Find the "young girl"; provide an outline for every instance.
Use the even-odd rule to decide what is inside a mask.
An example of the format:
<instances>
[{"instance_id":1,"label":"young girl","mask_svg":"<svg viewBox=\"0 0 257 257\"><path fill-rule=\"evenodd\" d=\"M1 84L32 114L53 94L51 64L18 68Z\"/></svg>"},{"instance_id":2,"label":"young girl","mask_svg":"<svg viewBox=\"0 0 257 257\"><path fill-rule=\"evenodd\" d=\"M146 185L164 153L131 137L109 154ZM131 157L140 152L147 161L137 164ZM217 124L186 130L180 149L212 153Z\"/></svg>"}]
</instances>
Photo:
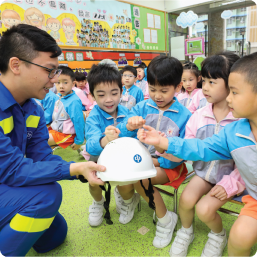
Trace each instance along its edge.
<instances>
[{"instance_id":1,"label":"young girl","mask_svg":"<svg viewBox=\"0 0 257 257\"><path fill-rule=\"evenodd\" d=\"M179 102L183 105L188 108L189 105L195 93L196 93L201 89L199 89L201 86L201 78L200 73L197 66L193 63L188 63L183 66L184 71L183 72L182 78L183 86L180 94L177 95L177 98Z\"/></svg>"},{"instance_id":2,"label":"young girl","mask_svg":"<svg viewBox=\"0 0 257 257\"><path fill-rule=\"evenodd\" d=\"M221 218L216 211L223 205L234 195L240 193L244 190L244 184L237 170L233 171L234 167L234 161L230 158L229 160L205 162L201 161L194 161L193 166L196 174L183 191L179 203L179 211L182 227L178 232L170 250L170 256L187 256L188 247L194 238L193 227L192 226L195 210L200 220L204 222L211 230L208 236L208 240L204 248L201 256L222 256L223 251L227 243L226 232L223 227ZM203 88L203 92L206 96L207 100L210 104L195 112L189 120L186 126L186 131L185 138L195 138L204 139L218 133L228 124L237 120L231 113L226 99L229 94L228 81L231 66L240 58L236 55L228 52L215 55L204 60L202 66ZM140 141L149 143L149 134L140 129L138 137ZM160 155L177 163L182 160L165 153ZM237 179L237 187L233 187L232 178ZM152 128L146 127L153 134L154 132ZM155 144L152 136L151 142ZM159 137L156 132L155 137ZM226 179L230 175L230 180Z\"/></svg>"}]
</instances>

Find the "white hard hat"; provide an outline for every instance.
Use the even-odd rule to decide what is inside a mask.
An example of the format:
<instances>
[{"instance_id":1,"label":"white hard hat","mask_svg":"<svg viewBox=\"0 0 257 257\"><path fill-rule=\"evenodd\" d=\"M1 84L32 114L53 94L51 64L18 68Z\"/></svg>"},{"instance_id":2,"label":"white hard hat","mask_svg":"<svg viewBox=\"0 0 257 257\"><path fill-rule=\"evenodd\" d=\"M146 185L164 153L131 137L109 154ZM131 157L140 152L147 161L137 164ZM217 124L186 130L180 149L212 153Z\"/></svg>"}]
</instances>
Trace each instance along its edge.
<instances>
[{"instance_id":1,"label":"white hard hat","mask_svg":"<svg viewBox=\"0 0 257 257\"><path fill-rule=\"evenodd\" d=\"M107 144L101 154L97 162L97 163L106 167L106 172L97 172L97 176L103 181L108 181L112 185L121 185L132 184L138 181L143 179L155 177L157 173L150 154L146 147L137 139L126 137L122 137L124 138L119 138Z\"/></svg>"}]
</instances>

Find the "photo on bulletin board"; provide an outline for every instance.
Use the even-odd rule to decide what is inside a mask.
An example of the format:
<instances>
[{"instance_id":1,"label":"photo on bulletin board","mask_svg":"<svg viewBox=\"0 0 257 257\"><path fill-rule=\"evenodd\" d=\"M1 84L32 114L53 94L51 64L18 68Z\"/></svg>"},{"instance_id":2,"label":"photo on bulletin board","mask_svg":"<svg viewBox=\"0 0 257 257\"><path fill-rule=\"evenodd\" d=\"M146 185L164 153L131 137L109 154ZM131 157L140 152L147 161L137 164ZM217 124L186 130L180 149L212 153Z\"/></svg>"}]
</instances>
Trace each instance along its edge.
<instances>
[{"instance_id":1,"label":"photo on bulletin board","mask_svg":"<svg viewBox=\"0 0 257 257\"><path fill-rule=\"evenodd\" d=\"M147 13L147 27L150 28L154 28L154 15L150 13Z\"/></svg>"},{"instance_id":2,"label":"photo on bulletin board","mask_svg":"<svg viewBox=\"0 0 257 257\"><path fill-rule=\"evenodd\" d=\"M154 15L154 23L155 27L154 25L155 29L161 29L161 17L158 15Z\"/></svg>"},{"instance_id":3,"label":"photo on bulletin board","mask_svg":"<svg viewBox=\"0 0 257 257\"><path fill-rule=\"evenodd\" d=\"M204 40L204 38L200 37L198 38L186 39L185 42L185 54L186 56L197 55L201 55L205 53Z\"/></svg>"},{"instance_id":4,"label":"photo on bulletin board","mask_svg":"<svg viewBox=\"0 0 257 257\"><path fill-rule=\"evenodd\" d=\"M149 29L144 29L144 42L147 43L151 43L151 30Z\"/></svg>"}]
</instances>

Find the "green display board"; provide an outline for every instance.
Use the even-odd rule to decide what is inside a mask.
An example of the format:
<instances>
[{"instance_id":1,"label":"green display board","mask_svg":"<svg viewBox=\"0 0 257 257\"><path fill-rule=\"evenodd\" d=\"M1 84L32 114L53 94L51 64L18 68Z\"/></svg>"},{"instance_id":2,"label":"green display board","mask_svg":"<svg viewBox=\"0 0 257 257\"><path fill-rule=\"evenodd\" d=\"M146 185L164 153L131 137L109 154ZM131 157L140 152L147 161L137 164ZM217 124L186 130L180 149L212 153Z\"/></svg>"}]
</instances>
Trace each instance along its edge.
<instances>
[{"instance_id":1,"label":"green display board","mask_svg":"<svg viewBox=\"0 0 257 257\"><path fill-rule=\"evenodd\" d=\"M136 33L135 39L136 49L145 50L165 51L166 44L165 43L165 13L161 11L155 10L150 9L145 7L135 5L131 5L132 30L134 30Z\"/></svg>"}]
</instances>

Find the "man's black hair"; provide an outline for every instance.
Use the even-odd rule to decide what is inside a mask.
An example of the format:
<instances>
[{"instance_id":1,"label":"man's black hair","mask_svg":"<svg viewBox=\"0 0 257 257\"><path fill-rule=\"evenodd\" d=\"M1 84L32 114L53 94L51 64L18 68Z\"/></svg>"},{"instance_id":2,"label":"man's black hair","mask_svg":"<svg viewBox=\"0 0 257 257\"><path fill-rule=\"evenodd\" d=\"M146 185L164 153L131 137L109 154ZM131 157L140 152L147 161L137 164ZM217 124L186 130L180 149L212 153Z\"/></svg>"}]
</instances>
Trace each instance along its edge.
<instances>
[{"instance_id":1,"label":"man's black hair","mask_svg":"<svg viewBox=\"0 0 257 257\"><path fill-rule=\"evenodd\" d=\"M127 65L121 70L121 74L122 74L127 71L131 72L136 78L137 76L137 72L136 68L132 67L134 66Z\"/></svg>"},{"instance_id":2,"label":"man's black hair","mask_svg":"<svg viewBox=\"0 0 257 257\"><path fill-rule=\"evenodd\" d=\"M204 60L201 64L201 72L202 78L215 79L222 78L225 82L226 87L228 88L228 79L230 72L230 70L233 65L236 61L240 59L240 57L234 53L229 51L225 51L209 57Z\"/></svg>"},{"instance_id":3,"label":"man's black hair","mask_svg":"<svg viewBox=\"0 0 257 257\"><path fill-rule=\"evenodd\" d=\"M86 77L84 73L82 72L75 72L75 80L78 81L82 81L86 80Z\"/></svg>"},{"instance_id":4,"label":"man's black hair","mask_svg":"<svg viewBox=\"0 0 257 257\"><path fill-rule=\"evenodd\" d=\"M30 61L36 58L39 54L39 52L52 52L51 58L55 58L59 56L62 52L60 48L57 44L54 38L44 31L34 26L24 24L20 24L16 26L12 26L11 28L4 32L0 42L0 70L3 74L7 72L10 58L15 57ZM28 66L32 64L26 63L24 64Z\"/></svg>"},{"instance_id":5,"label":"man's black hair","mask_svg":"<svg viewBox=\"0 0 257 257\"><path fill-rule=\"evenodd\" d=\"M257 54L256 52L249 55L243 57L236 62L235 63L232 67L230 73L233 73L231 72L242 74L243 77L244 75L244 80L253 87L253 92L256 93L257 93Z\"/></svg>"},{"instance_id":6,"label":"man's black hair","mask_svg":"<svg viewBox=\"0 0 257 257\"><path fill-rule=\"evenodd\" d=\"M87 77L88 82L89 84L90 92L94 97L94 90L96 86L102 83L110 84L115 83L117 84L120 89L121 93L122 91L121 75L118 69L117 69L108 64L100 64L96 65L94 64L91 68L91 69Z\"/></svg>"},{"instance_id":7,"label":"man's black hair","mask_svg":"<svg viewBox=\"0 0 257 257\"><path fill-rule=\"evenodd\" d=\"M183 73L183 67L179 60L173 57L166 56L162 55L155 57L150 63L147 69L147 80L149 84L150 85L171 86L171 85L175 87L175 88L180 84L182 75Z\"/></svg>"},{"instance_id":8,"label":"man's black hair","mask_svg":"<svg viewBox=\"0 0 257 257\"><path fill-rule=\"evenodd\" d=\"M66 66L61 65L57 68L63 71L62 72L61 75L66 75L70 77L72 81L72 83L75 79L75 74L72 69Z\"/></svg>"}]
</instances>

